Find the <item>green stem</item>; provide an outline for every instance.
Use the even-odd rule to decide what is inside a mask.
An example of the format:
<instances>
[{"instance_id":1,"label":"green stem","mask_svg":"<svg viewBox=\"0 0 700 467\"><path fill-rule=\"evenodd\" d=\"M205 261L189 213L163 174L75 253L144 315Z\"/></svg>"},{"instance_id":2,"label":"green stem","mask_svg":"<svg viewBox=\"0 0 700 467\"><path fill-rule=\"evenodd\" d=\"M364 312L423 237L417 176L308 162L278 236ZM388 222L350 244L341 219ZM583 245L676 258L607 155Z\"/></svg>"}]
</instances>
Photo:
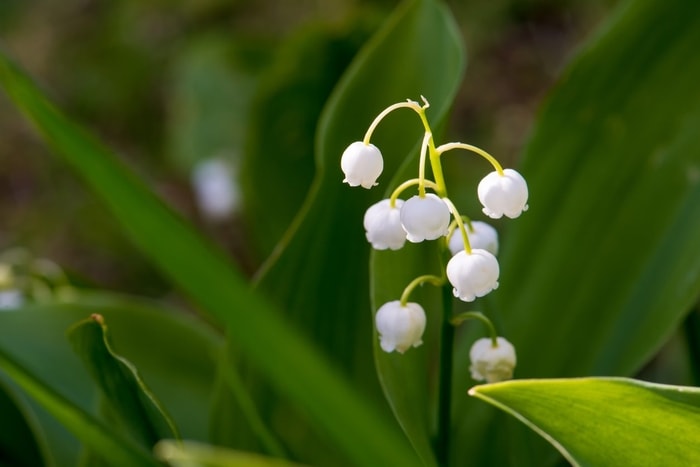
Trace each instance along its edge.
<instances>
[{"instance_id":1,"label":"green stem","mask_svg":"<svg viewBox=\"0 0 700 467\"><path fill-rule=\"evenodd\" d=\"M421 147L419 166L419 197L424 198L426 194L425 187L425 161L426 151L429 143L432 139L432 134L428 131L426 131L424 137Z\"/></svg>"},{"instance_id":2,"label":"green stem","mask_svg":"<svg viewBox=\"0 0 700 467\"><path fill-rule=\"evenodd\" d=\"M435 445L436 455L439 466L444 467L448 465L450 445L452 380L453 366L453 348L455 329L450 320L452 312L453 297L451 284L447 283L442 287L443 317L441 328L440 351L438 401L437 437Z\"/></svg>"},{"instance_id":3,"label":"green stem","mask_svg":"<svg viewBox=\"0 0 700 467\"><path fill-rule=\"evenodd\" d=\"M429 158L431 165L433 176L438 187L437 192L443 198L447 197L447 190L440 159L440 154L436 148L433 141L432 136L429 142Z\"/></svg>"},{"instance_id":4,"label":"green stem","mask_svg":"<svg viewBox=\"0 0 700 467\"><path fill-rule=\"evenodd\" d=\"M436 148L432 135L432 131L425 113L425 107L423 107L419 113L422 122L426 132L426 134L430 134L427 143L428 147L429 159L437 188L436 191L440 197L446 197L447 195L446 185L440 160L440 154Z\"/></svg>"},{"instance_id":5,"label":"green stem","mask_svg":"<svg viewBox=\"0 0 700 467\"><path fill-rule=\"evenodd\" d=\"M399 195L407 188L414 185L419 185L421 182L421 180L417 178L408 180L399 185L392 193L390 197L390 207L394 208ZM435 190L437 189L437 185L433 182L429 180L423 180L423 185Z\"/></svg>"},{"instance_id":6,"label":"green stem","mask_svg":"<svg viewBox=\"0 0 700 467\"><path fill-rule=\"evenodd\" d=\"M453 317L450 321L453 326L459 326L463 322L470 319L476 319L481 321L488 329L490 337L492 341L492 345L494 348L497 347L497 339L498 335L495 328L493 324L483 313L479 312L463 312Z\"/></svg>"},{"instance_id":7,"label":"green stem","mask_svg":"<svg viewBox=\"0 0 700 467\"><path fill-rule=\"evenodd\" d=\"M442 286L445 282L445 278L433 275L423 275L416 278L407 285L402 294L400 298L400 304L403 308L407 305L410 294L418 285L422 285L423 283L428 282L436 286Z\"/></svg>"},{"instance_id":8,"label":"green stem","mask_svg":"<svg viewBox=\"0 0 700 467\"><path fill-rule=\"evenodd\" d=\"M489 161L492 165L499 175L503 176L504 174L503 168L497 160L487 152L475 146L464 143L454 142L452 143L447 143L442 145L436 149L438 156L443 153L453 149L462 149L470 151L479 155L483 157Z\"/></svg>"},{"instance_id":9,"label":"green stem","mask_svg":"<svg viewBox=\"0 0 700 467\"><path fill-rule=\"evenodd\" d=\"M687 316L683 323L683 328L687 344L688 353L690 362L690 367L694 385L700 384L700 305L696 305Z\"/></svg>"},{"instance_id":10,"label":"green stem","mask_svg":"<svg viewBox=\"0 0 700 467\"><path fill-rule=\"evenodd\" d=\"M424 108L420 106L417 102L409 100L405 102L400 102L392 105L388 107L379 114L373 121L367 131L363 139L363 143L366 145L370 145L370 140L373 133L380 121L390 113L400 108L409 108L413 110L423 117L420 118L423 120Z\"/></svg>"},{"instance_id":11,"label":"green stem","mask_svg":"<svg viewBox=\"0 0 700 467\"><path fill-rule=\"evenodd\" d=\"M449 198L443 198L443 200L447 205L449 209L453 216L454 220L457 224L463 239L464 249L469 256L472 251L470 243L465 227L462 217L459 213L456 207Z\"/></svg>"}]
</instances>

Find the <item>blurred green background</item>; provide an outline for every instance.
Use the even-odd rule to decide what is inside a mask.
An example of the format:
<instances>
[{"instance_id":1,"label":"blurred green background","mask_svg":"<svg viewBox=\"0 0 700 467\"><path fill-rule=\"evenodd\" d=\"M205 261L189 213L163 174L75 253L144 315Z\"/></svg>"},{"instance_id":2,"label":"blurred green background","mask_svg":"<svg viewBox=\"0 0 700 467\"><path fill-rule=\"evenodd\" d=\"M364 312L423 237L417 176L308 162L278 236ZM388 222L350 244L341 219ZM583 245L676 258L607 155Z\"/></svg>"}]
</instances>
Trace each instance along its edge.
<instances>
[{"instance_id":1,"label":"blurred green background","mask_svg":"<svg viewBox=\"0 0 700 467\"><path fill-rule=\"evenodd\" d=\"M313 138L317 118L335 83L360 46L398 3L393 1L287 1L205 0L108 2L96 0L3 0L0 4L0 42L68 114L111 147L167 201L223 247L250 274L254 273L286 228L303 199L313 175ZM612 1L496 1L448 2L457 19L467 47L468 69L444 140L462 140L484 147L511 166L522 147L539 103L576 47L616 4ZM111 217L63 164L51 156L4 96L0 94L0 251L20 245L63 266L78 284L163 298L171 296L171 286L131 247ZM210 219L199 211L190 179L197 162L214 157L227 161L238 176L247 209L238 209L228 218ZM467 188L473 183L468 164L463 158L447 158L447 173L458 173ZM257 174L247 161L257 157L270 158L268 174ZM245 181L265 177L277 192L263 194ZM260 209L273 209L275 216L262 219L254 214ZM467 200L455 185L453 196Z\"/></svg>"}]
</instances>

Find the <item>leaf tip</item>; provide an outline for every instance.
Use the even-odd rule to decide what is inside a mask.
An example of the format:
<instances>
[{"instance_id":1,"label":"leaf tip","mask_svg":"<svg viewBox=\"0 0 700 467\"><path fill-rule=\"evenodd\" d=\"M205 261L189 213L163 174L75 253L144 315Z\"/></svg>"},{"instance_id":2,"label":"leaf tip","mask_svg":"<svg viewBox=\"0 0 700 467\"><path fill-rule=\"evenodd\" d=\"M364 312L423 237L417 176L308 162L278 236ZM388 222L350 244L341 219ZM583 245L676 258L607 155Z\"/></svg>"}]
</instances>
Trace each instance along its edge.
<instances>
[{"instance_id":1,"label":"leaf tip","mask_svg":"<svg viewBox=\"0 0 700 467\"><path fill-rule=\"evenodd\" d=\"M105 325L104 321L104 317L100 314L96 313L92 313L94 314L91 314L90 319L91 319L96 322L100 325L103 326Z\"/></svg>"}]
</instances>

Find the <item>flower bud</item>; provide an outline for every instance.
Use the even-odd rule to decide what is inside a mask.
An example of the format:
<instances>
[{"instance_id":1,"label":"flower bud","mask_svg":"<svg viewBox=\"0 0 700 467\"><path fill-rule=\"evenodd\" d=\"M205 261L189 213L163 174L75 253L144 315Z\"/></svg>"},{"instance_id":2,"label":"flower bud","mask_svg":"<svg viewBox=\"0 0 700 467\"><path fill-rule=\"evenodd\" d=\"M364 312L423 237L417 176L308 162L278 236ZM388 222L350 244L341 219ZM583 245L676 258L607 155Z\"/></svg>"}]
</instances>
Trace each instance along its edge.
<instances>
[{"instance_id":1,"label":"flower bud","mask_svg":"<svg viewBox=\"0 0 700 467\"><path fill-rule=\"evenodd\" d=\"M418 243L424 240L434 240L447 234L450 221L450 212L446 203L439 197L431 192L422 197L416 195L405 202L401 209L400 214L401 223L407 235L407 239L411 242Z\"/></svg>"},{"instance_id":2,"label":"flower bud","mask_svg":"<svg viewBox=\"0 0 700 467\"><path fill-rule=\"evenodd\" d=\"M383 168L383 159L380 151L376 146L358 141L353 143L348 146L342 155L341 160L341 168L345 175L343 182L347 183L352 187L360 185L365 188L369 189L376 184L376 180L382 172Z\"/></svg>"},{"instance_id":3,"label":"flower bud","mask_svg":"<svg viewBox=\"0 0 700 467\"><path fill-rule=\"evenodd\" d=\"M471 230L465 225L469 242L472 249L482 249L487 251L494 255L497 255L499 246L498 239L498 234L495 228L485 222L477 221L472 221L471 226L473 230ZM459 229L455 229L452 234L449 241L449 248L453 256L465 248L462 236Z\"/></svg>"},{"instance_id":4,"label":"flower bud","mask_svg":"<svg viewBox=\"0 0 700 467\"><path fill-rule=\"evenodd\" d=\"M448 279L454 288L453 292L456 297L463 301L468 302L472 301L487 294L498 287L499 267L498 262L494 256L488 251L481 249L473 249L470 254L463 250L459 252L451 258L447 265L446 272Z\"/></svg>"},{"instance_id":5,"label":"flower bud","mask_svg":"<svg viewBox=\"0 0 700 467\"><path fill-rule=\"evenodd\" d=\"M484 381L491 383L511 379L516 365L516 353L513 345L502 337L497 337L497 346L493 346L492 338L482 338L476 341L472 346L470 350L470 356L471 364L470 368L472 379L479 381Z\"/></svg>"},{"instance_id":6,"label":"flower bud","mask_svg":"<svg viewBox=\"0 0 700 467\"><path fill-rule=\"evenodd\" d=\"M478 197L483 206L483 212L491 218L498 219L504 215L510 218L515 218L528 209L528 189L526 181L517 171L510 169L505 169L503 175L495 171L490 173L481 180L478 186Z\"/></svg>"},{"instance_id":7,"label":"flower bud","mask_svg":"<svg viewBox=\"0 0 700 467\"><path fill-rule=\"evenodd\" d=\"M398 351L399 353L403 353L411 347L419 347L422 343L422 335L425 329L426 323L426 318L424 310L419 304L410 302L403 307L399 300L386 303L380 307L376 314L375 319L376 327L379 334L381 348L386 352Z\"/></svg>"},{"instance_id":8,"label":"flower bud","mask_svg":"<svg viewBox=\"0 0 700 467\"><path fill-rule=\"evenodd\" d=\"M401 225L400 216L400 209L404 202L403 200L397 199L394 208L390 207L390 199L384 199L371 206L366 212L364 218L364 227L366 231L366 237L374 249L381 250L390 249L397 250L403 247L406 239L406 233Z\"/></svg>"}]
</instances>

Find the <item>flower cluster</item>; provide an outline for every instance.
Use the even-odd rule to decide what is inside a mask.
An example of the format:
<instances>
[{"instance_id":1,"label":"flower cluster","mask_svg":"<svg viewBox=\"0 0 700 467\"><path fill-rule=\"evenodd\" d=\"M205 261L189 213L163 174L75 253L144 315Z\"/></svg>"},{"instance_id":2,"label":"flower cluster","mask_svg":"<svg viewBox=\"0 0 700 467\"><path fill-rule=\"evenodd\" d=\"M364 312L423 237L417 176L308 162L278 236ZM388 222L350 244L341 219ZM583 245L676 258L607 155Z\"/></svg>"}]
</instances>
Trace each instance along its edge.
<instances>
[{"instance_id":1,"label":"flower cluster","mask_svg":"<svg viewBox=\"0 0 700 467\"><path fill-rule=\"evenodd\" d=\"M382 349L387 352L397 351L402 353L410 348L421 345L426 322L425 312L419 304L408 301L408 296L417 285L427 282L440 286L449 281L454 296L465 302L470 302L489 293L498 287L499 272L497 232L491 225L462 216L448 196L441 164L441 156L450 150L463 149L484 157L495 169L481 180L477 189L477 196L483 207L482 212L491 219L516 218L528 208L528 188L525 179L514 169L503 169L496 159L478 147L463 143L448 143L436 147L426 116L428 102L423 98L424 106L410 100L392 105L379 114L371 124L363 140L351 143L341 156L341 168L345 176L343 181L352 187L361 186L367 189L375 187L384 167L381 150L369 142L379 122L392 111L401 108L410 108L418 114L426 130L421 147L418 178L408 180L400 184L387 199L383 199L368 208L363 219L367 241L377 250L397 250L403 248L406 242L416 243L441 239L445 249L450 251L451 257L440 276L428 275L419 277L407 286L400 300L388 302L380 307L374 317ZM476 379L485 379L489 382L510 377L515 363L514 348L506 340L493 334L486 348L483 340L477 341L472 349L472 376ZM409 187L417 187L417 193L406 200L399 197ZM426 179L426 163L430 163L434 180ZM479 319L488 319L481 315Z\"/></svg>"}]
</instances>

